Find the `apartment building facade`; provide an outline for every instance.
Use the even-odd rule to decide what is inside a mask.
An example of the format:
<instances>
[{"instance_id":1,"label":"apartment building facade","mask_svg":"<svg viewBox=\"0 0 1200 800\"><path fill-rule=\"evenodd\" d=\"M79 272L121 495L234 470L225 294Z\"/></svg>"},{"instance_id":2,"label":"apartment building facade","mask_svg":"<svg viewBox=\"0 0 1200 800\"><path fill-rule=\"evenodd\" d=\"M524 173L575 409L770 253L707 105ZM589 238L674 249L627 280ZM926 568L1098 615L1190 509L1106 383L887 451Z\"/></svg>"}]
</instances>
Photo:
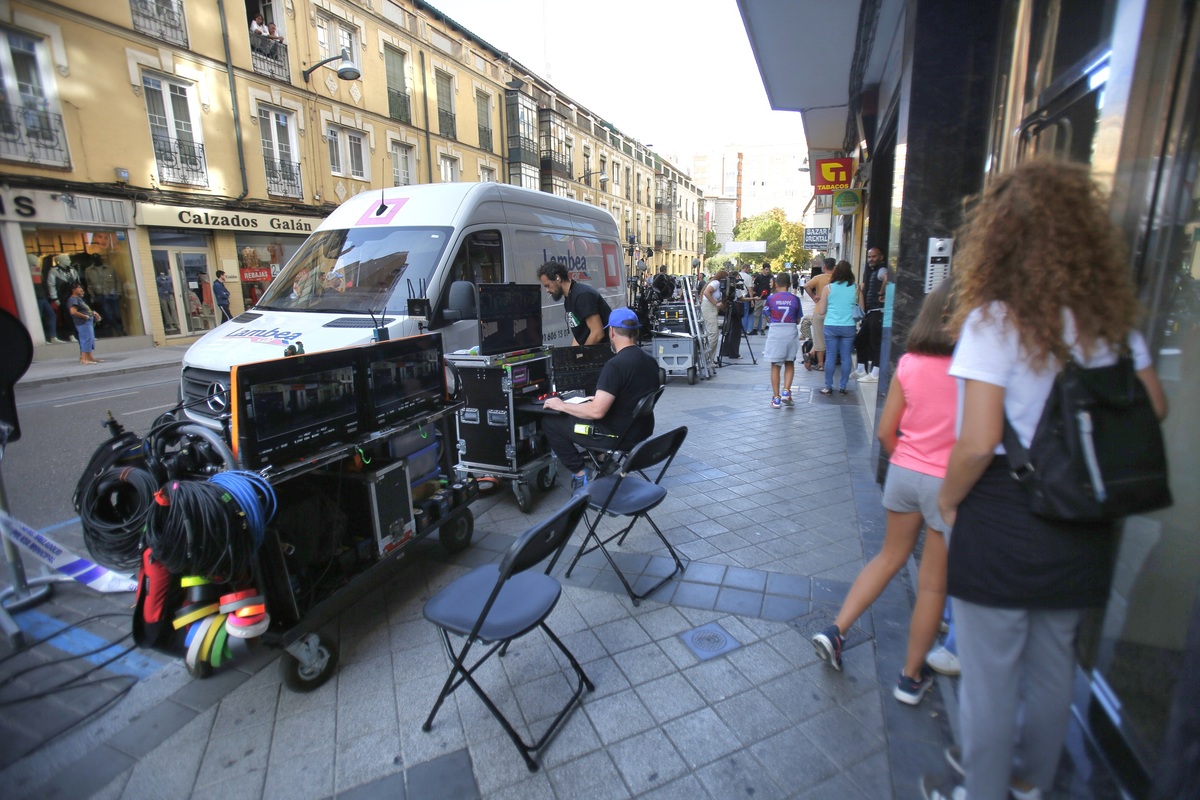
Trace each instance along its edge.
<instances>
[{"instance_id":1,"label":"apartment building facade","mask_svg":"<svg viewBox=\"0 0 1200 800\"><path fill-rule=\"evenodd\" d=\"M189 342L220 322L211 284L223 270L234 315L251 306L304 239L337 204L361 192L409 184L454 181L505 181L599 205L612 213L634 249L657 245L655 263L690 263L700 236L680 216L669 237L659 237L660 194L686 213L687 177L492 46L420 1L265 0L63 0L55 5L0 0L0 305L20 317L38 345L49 338L48 320L68 278L79 279L105 318L98 332L107 350Z\"/></svg>"}]
</instances>

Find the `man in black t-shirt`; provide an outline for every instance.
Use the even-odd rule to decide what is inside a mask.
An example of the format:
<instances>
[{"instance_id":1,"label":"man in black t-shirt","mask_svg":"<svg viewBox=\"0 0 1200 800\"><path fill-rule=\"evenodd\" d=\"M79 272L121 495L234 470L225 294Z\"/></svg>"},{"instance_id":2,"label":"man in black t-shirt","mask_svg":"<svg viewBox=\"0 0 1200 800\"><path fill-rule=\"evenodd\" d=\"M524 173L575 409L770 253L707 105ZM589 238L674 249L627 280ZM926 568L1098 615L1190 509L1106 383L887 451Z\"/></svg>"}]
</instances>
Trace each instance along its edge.
<instances>
[{"instance_id":1,"label":"man in black t-shirt","mask_svg":"<svg viewBox=\"0 0 1200 800\"><path fill-rule=\"evenodd\" d=\"M604 366L598 379L596 394L582 403L567 403L555 397L545 401L544 409L563 412L563 416L546 417L542 425L550 447L560 461L572 474L572 490L586 484L585 458L576 446L593 447L619 443L630 446L646 439L652 434L654 426L653 415L634 420L633 412L640 398L657 390L659 386L658 362L637 345L640 324L636 314L629 308L623 307L612 311L609 320L610 341L615 354Z\"/></svg>"},{"instance_id":2,"label":"man in black t-shirt","mask_svg":"<svg viewBox=\"0 0 1200 800\"><path fill-rule=\"evenodd\" d=\"M610 308L604 298L591 286L572 280L566 266L556 262L545 262L538 270L539 280L554 301L563 301L567 324L576 342L580 346L601 343L606 340L609 321Z\"/></svg>"},{"instance_id":3,"label":"man in black t-shirt","mask_svg":"<svg viewBox=\"0 0 1200 800\"><path fill-rule=\"evenodd\" d=\"M769 326L763 318L762 311L767 296L771 294L772 275L770 263L766 262L762 266L761 271L754 275L751 293L754 299L753 318L751 332L755 334L765 331Z\"/></svg>"}]
</instances>

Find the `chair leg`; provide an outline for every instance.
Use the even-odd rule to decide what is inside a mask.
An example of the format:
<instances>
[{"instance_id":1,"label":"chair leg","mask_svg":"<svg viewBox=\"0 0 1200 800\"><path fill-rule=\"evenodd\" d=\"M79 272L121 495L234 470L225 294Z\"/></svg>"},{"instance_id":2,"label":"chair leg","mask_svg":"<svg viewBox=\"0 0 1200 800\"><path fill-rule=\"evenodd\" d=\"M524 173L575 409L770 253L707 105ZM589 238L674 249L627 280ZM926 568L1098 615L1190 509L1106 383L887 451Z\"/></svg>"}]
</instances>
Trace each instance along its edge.
<instances>
[{"instance_id":1,"label":"chair leg","mask_svg":"<svg viewBox=\"0 0 1200 800\"><path fill-rule=\"evenodd\" d=\"M639 517L634 517L626 527L602 540L596 530L602 518L598 517L589 524L588 531L580 548L572 560L566 572L566 577L570 577L572 569L583 556L598 549L605 557L625 589L635 607L640 605L640 601L647 597L684 570L684 566L675 550L658 527L648 515L644 514ZM638 594L624 575L605 546L616 539L619 547L640 518L646 519L667 548L676 565L674 570L644 592ZM596 543L589 548L588 543L594 539Z\"/></svg>"}]
</instances>

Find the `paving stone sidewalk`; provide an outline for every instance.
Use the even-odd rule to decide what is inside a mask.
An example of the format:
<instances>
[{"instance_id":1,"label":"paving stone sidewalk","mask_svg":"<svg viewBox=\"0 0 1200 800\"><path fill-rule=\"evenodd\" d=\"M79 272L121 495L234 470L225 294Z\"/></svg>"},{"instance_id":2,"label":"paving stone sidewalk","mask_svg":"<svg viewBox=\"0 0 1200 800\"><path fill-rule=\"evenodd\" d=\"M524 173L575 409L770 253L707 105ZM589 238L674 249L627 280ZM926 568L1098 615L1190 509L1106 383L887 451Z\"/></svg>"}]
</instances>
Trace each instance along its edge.
<instances>
[{"instance_id":1,"label":"paving stone sidewalk","mask_svg":"<svg viewBox=\"0 0 1200 800\"><path fill-rule=\"evenodd\" d=\"M432 626L420 617L424 599L476 564L496 560L515 535L567 500L563 486L537 498L529 516L521 513L507 490L480 501L473 547L451 558L434 542L420 542L385 581L387 588L364 597L330 628L340 641L341 666L329 684L307 695L287 690L271 657L204 681L182 682L85 752L68 746L17 763L0 775L10 797L288 797L531 798L672 797L914 797L919 774L942 769L941 750L950 740L946 711L937 689L917 709L900 705L890 695L906 643L912 585L904 571L862 620L840 674L816 660L807 633L831 619L855 574L882 543L883 526L867 410L857 395L821 397L821 377L801 370L796 379L796 406L775 411L769 406L769 366L744 358L694 386L673 378L657 410L657 431L687 424L690 434L666 482L672 492L653 517L690 564L685 574L634 608L606 566L586 559L565 586L551 623L597 685L544 752L541 771L533 775L481 702L465 687L446 702L429 734L419 729L450 667ZM478 673L501 707L537 734L568 687L563 665L536 633ZM664 553L652 534L640 533L620 547L623 568L655 572ZM714 622L738 645L727 653L702 660L679 635Z\"/></svg>"}]
</instances>

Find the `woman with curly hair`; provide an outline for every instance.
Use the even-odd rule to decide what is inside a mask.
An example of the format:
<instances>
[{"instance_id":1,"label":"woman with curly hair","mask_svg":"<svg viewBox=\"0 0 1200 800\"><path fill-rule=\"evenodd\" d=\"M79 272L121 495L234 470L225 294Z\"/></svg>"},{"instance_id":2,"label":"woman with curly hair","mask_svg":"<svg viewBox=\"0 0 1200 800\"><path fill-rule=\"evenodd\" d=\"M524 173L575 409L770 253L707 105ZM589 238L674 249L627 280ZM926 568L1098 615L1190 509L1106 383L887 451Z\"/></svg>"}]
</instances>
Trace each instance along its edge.
<instances>
[{"instance_id":1,"label":"woman with curly hair","mask_svg":"<svg viewBox=\"0 0 1200 800\"><path fill-rule=\"evenodd\" d=\"M926 797L983 800L1038 797L1052 785L1068 721L1075 660L1075 640L1083 609L1106 603L1117 544L1118 523L1051 522L1032 515L1025 491L1010 474L1002 444L1006 417L1025 446L1029 445L1058 371L1069 356L1087 368L1112 364L1126 346L1161 418L1167 405L1144 339L1134 327L1138 309L1118 232L1109 220L1106 201L1083 166L1035 160L995 179L971 211L959 236L955 271L960 300L951 325L960 331L950 372L959 382L959 433L939 496L939 512L953 531L949 541L948 592L952 599L962 674L960 685L961 753L948 752L948 759L965 776L965 785L946 790L928 775L921 782Z\"/></svg>"}]
</instances>

